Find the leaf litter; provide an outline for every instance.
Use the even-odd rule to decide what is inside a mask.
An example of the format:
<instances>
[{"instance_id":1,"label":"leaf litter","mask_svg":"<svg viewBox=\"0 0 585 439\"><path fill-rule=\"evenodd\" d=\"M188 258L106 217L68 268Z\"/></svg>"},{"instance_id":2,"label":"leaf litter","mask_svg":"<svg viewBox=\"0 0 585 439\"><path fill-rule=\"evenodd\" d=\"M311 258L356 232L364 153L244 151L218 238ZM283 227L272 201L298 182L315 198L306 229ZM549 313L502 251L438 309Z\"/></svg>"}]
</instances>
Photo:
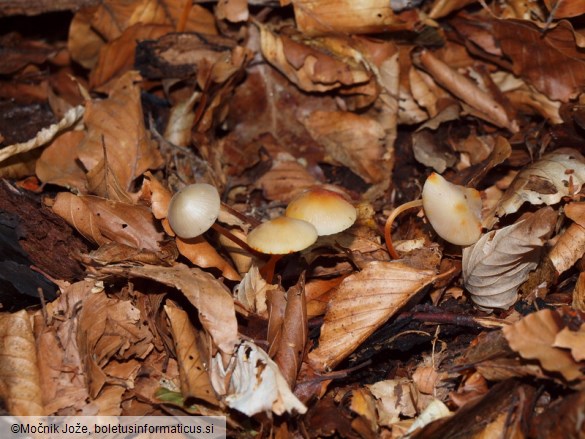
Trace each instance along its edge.
<instances>
[{"instance_id":1,"label":"leaf litter","mask_svg":"<svg viewBox=\"0 0 585 439\"><path fill-rule=\"evenodd\" d=\"M1 251L1 280L25 251L36 266L18 265L25 282L8 282L14 293L38 297L38 305L0 314L0 397L13 415L135 415L177 413L227 416L232 437L474 437L478 435L538 437L582 437L585 389L585 305L583 181L583 74L582 2L398 1L248 2L104 1L63 14L69 34L43 39L14 23L0 34L0 45L11 57L0 81L0 174L11 181L9 200L36 199L23 205L63 219L62 239L78 241L67 258L86 269L65 275L52 266L52 252L25 245L35 216L19 215L27 227L20 227L4 203L0 215L0 240L11 244ZM247 234L261 223L284 215L288 202L314 186L341 192L357 207L358 217L351 229L319 239L307 249L284 255L264 255L246 245ZM473 246L457 246L440 239L422 210L400 215L388 232L399 253L388 254L383 224L395 208L420 198L424 181L434 170L452 183L478 189L482 199L482 236ZM166 217L171 195L194 182L212 184L221 196L222 210L213 229L189 241L176 236ZM27 11L27 2L0 6L0 22ZM37 280L39 273L59 288L59 297L48 302ZM11 116L28 112L27 127L10 125ZM48 23L52 5L37 6L38 19ZM49 221L34 236L54 232Z\"/></svg>"}]
</instances>

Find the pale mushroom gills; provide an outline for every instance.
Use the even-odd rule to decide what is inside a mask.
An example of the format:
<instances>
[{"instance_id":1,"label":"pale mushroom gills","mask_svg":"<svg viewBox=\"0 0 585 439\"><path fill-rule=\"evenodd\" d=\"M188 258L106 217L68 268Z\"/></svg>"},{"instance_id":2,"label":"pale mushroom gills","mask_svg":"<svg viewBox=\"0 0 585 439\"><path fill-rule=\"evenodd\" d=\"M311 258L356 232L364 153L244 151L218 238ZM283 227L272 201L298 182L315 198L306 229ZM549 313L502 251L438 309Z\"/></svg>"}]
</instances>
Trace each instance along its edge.
<instances>
[{"instance_id":1,"label":"pale mushroom gills","mask_svg":"<svg viewBox=\"0 0 585 439\"><path fill-rule=\"evenodd\" d=\"M186 239L194 238L204 233L214 224L219 214L221 204L219 194L217 190L214 186L203 183L189 185L182 189L173 196L169 205L167 218L172 229L177 236Z\"/></svg>"},{"instance_id":2,"label":"pale mushroom gills","mask_svg":"<svg viewBox=\"0 0 585 439\"><path fill-rule=\"evenodd\" d=\"M435 231L441 238L453 244L464 246L473 244L480 238L482 230L481 221L481 211L482 205L480 193L472 188L468 188L450 183L437 173L432 173L427 179L423 188L422 199L425 215Z\"/></svg>"}]
</instances>

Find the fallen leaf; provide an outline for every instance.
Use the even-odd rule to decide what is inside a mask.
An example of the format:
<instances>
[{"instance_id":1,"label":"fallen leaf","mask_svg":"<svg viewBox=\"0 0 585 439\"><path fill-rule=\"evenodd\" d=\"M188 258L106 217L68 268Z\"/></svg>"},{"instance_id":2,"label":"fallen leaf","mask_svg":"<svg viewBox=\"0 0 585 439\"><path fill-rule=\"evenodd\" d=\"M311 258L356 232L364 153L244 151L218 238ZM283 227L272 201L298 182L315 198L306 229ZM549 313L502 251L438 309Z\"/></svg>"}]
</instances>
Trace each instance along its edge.
<instances>
[{"instance_id":1,"label":"fallen leaf","mask_svg":"<svg viewBox=\"0 0 585 439\"><path fill-rule=\"evenodd\" d=\"M567 327L563 328L556 336L553 346L560 348L570 349L572 355L575 361L580 362L585 362L585 324L582 324L578 330L571 330Z\"/></svg>"},{"instance_id":2,"label":"fallen leaf","mask_svg":"<svg viewBox=\"0 0 585 439\"><path fill-rule=\"evenodd\" d=\"M497 220L493 216L501 217L515 212L526 202L536 205L544 204L548 205L557 204L564 196L571 196L579 192L585 181L585 159L577 150L562 148L544 156L539 160L521 170L510 185L492 213L484 219L484 225L490 229Z\"/></svg>"},{"instance_id":3,"label":"fallen leaf","mask_svg":"<svg viewBox=\"0 0 585 439\"><path fill-rule=\"evenodd\" d=\"M551 207L542 209L510 226L483 235L474 245L464 248L462 264L464 286L470 292L472 301L481 307L507 309L516 302L518 288L528 277L529 272L536 268L540 259L540 251L545 241L553 230L557 216L555 211Z\"/></svg>"},{"instance_id":4,"label":"fallen leaf","mask_svg":"<svg viewBox=\"0 0 585 439\"><path fill-rule=\"evenodd\" d=\"M371 262L360 272L349 276L343 280L329 303L324 319L319 340L319 346L308 355L308 362L317 372L333 368L348 355L352 352L370 335L427 285L431 283L436 277L433 271L414 269L399 262Z\"/></svg>"},{"instance_id":5,"label":"fallen leaf","mask_svg":"<svg viewBox=\"0 0 585 439\"><path fill-rule=\"evenodd\" d=\"M139 249L144 249L156 252L160 250L159 243L164 235L158 231L151 212L147 207L143 206L112 201L93 196L77 196L70 193L63 192L58 194L52 207L54 212L66 221L87 239L100 245L113 241Z\"/></svg>"},{"instance_id":6,"label":"fallen leaf","mask_svg":"<svg viewBox=\"0 0 585 439\"><path fill-rule=\"evenodd\" d=\"M384 143L386 133L381 125L375 120L349 112L330 112L314 111L303 121L305 126L313 138L324 147L331 161L343 164L369 183L379 182L386 176L382 164L385 152Z\"/></svg>"},{"instance_id":7,"label":"fallen leaf","mask_svg":"<svg viewBox=\"0 0 585 439\"><path fill-rule=\"evenodd\" d=\"M205 364L209 361L200 352L201 347L198 341L199 337L198 333L190 322L187 312L175 307L166 304L164 308L170 322L172 330L181 381L181 391L184 398L197 398L208 402L214 405L220 404L214 392Z\"/></svg>"},{"instance_id":8,"label":"fallen leaf","mask_svg":"<svg viewBox=\"0 0 585 439\"><path fill-rule=\"evenodd\" d=\"M239 281L241 278L239 274L218 252L205 238L200 236L190 239L183 239L176 236L176 244L179 252L195 265L204 268L216 268L220 270L223 276L230 280Z\"/></svg>"},{"instance_id":9,"label":"fallen leaf","mask_svg":"<svg viewBox=\"0 0 585 439\"><path fill-rule=\"evenodd\" d=\"M96 100L87 103L84 121L87 127L87 133L86 137L79 147L79 158L89 173L98 166L104 166L104 160L107 160L107 166L113 175L112 179L119 183L120 189L127 192L131 191L134 180L148 170L158 168L162 163L162 158L156 146L146 130L142 115L143 111L140 99L140 90L136 82L141 77L135 72L131 71L124 75L115 82L108 98L100 101ZM101 196L107 197L110 186L100 188L107 193L97 193Z\"/></svg>"},{"instance_id":10,"label":"fallen leaf","mask_svg":"<svg viewBox=\"0 0 585 439\"><path fill-rule=\"evenodd\" d=\"M557 312L547 309L543 309L527 316L512 325L506 326L502 330L511 348L526 359L536 359L547 371L560 373L568 381L585 378L584 373L580 370L580 366L567 350L554 347L555 340L563 326L560 316Z\"/></svg>"},{"instance_id":11,"label":"fallen leaf","mask_svg":"<svg viewBox=\"0 0 585 439\"><path fill-rule=\"evenodd\" d=\"M229 375L229 381L223 393L225 402L229 407L237 410L249 416L265 412L273 412L277 415L296 412L303 415L307 409L291 392L285 379L280 372L277 366L264 351L252 343L244 340L238 346L228 368L224 369L221 360L216 356L212 361L212 376L217 376L213 386L217 390L225 385L218 380L225 380Z\"/></svg>"},{"instance_id":12,"label":"fallen leaf","mask_svg":"<svg viewBox=\"0 0 585 439\"><path fill-rule=\"evenodd\" d=\"M562 274L573 266L585 253L585 227L573 222L569 227L562 232L555 243L548 256L551 262L558 274Z\"/></svg>"},{"instance_id":13,"label":"fallen leaf","mask_svg":"<svg viewBox=\"0 0 585 439\"><path fill-rule=\"evenodd\" d=\"M238 340L237 324L233 300L230 292L225 285L209 274L197 268L190 268L181 264L169 268L152 266L132 267L127 268L117 267L104 267L100 271L106 274L141 277L151 279L177 289L182 292L185 296L197 310L201 324L210 335L221 352L223 357L229 359L232 355Z\"/></svg>"},{"instance_id":14,"label":"fallen leaf","mask_svg":"<svg viewBox=\"0 0 585 439\"><path fill-rule=\"evenodd\" d=\"M5 313L0 314L0 395L10 414L17 416L45 416L42 400L39 372L37 366L37 356L35 339L26 309L13 314Z\"/></svg>"}]
</instances>

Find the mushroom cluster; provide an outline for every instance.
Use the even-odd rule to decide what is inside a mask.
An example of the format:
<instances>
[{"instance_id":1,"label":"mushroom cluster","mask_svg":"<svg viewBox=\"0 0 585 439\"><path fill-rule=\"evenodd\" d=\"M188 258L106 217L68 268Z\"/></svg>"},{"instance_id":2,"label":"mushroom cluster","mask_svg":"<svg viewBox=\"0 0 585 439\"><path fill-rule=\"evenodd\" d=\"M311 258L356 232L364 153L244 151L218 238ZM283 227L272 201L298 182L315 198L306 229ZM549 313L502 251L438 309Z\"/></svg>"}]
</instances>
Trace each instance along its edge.
<instances>
[{"instance_id":1,"label":"mushroom cluster","mask_svg":"<svg viewBox=\"0 0 585 439\"><path fill-rule=\"evenodd\" d=\"M247 237L247 243L237 242L252 251L273 256L267 264L269 271L267 278L271 279L273 270L277 260L284 255L304 250L316 242L319 236L335 234L347 229L356 221L357 215L356 208L339 193L318 187L306 190L289 203L284 216L264 222L250 232ZM195 238L213 227L221 234L226 231L215 223L219 215L221 203L217 188L208 184L199 183L186 186L173 196L170 203L167 216L170 226L176 235L185 239ZM227 237L233 240L233 235Z\"/></svg>"}]
</instances>

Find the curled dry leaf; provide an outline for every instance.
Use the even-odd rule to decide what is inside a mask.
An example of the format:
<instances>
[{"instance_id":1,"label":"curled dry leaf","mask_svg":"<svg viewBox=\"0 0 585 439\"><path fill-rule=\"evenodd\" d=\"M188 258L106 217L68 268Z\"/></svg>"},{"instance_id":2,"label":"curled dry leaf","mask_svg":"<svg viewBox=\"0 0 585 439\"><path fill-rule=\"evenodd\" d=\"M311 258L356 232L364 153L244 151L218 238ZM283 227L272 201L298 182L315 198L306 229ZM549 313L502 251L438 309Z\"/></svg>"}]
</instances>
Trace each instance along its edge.
<instances>
[{"instance_id":1,"label":"curled dry leaf","mask_svg":"<svg viewBox=\"0 0 585 439\"><path fill-rule=\"evenodd\" d=\"M190 268L180 263L171 268L148 266L123 268L119 267L104 267L100 271L105 274L119 275L151 279L181 291L185 296L197 309L201 324L211 336L214 342L220 350L224 358L229 359L233 353L238 340L237 324L234 304L231 294L225 285L210 274L196 268Z\"/></svg>"},{"instance_id":2,"label":"curled dry leaf","mask_svg":"<svg viewBox=\"0 0 585 439\"><path fill-rule=\"evenodd\" d=\"M297 26L302 33L308 35L331 34L353 34L376 33L392 30L396 31L409 27L408 23L395 16L388 0L364 0L357 2L350 0L324 0L316 2L312 0L297 0L293 2Z\"/></svg>"},{"instance_id":3,"label":"curled dry leaf","mask_svg":"<svg viewBox=\"0 0 585 439\"><path fill-rule=\"evenodd\" d=\"M491 228L497 220L493 216L501 217L516 212L524 202L528 202L534 205L546 204L551 205L560 202L563 197L573 195L579 192L585 180L585 159L578 151L567 148L562 148L544 156L539 160L528 166L518 173L491 214L484 221L484 226Z\"/></svg>"},{"instance_id":4,"label":"curled dry leaf","mask_svg":"<svg viewBox=\"0 0 585 439\"><path fill-rule=\"evenodd\" d=\"M358 52L353 50L347 40L339 37L331 37L309 41L297 40L285 35L277 35L261 25L261 45L262 53L266 60L285 75L292 82L306 92L324 92L347 86L366 83L371 79L371 75L359 60Z\"/></svg>"},{"instance_id":5,"label":"curled dry leaf","mask_svg":"<svg viewBox=\"0 0 585 439\"><path fill-rule=\"evenodd\" d=\"M585 252L585 227L583 227L579 224L573 223L562 233L549 253L549 258L558 274L561 274L570 268L582 257Z\"/></svg>"},{"instance_id":6,"label":"curled dry leaf","mask_svg":"<svg viewBox=\"0 0 585 439\"><path fill-rule=\"evenodd\" d=\"M107 163L108 169L123 191L129 191L134 180L148 170L159 167L163 162L157 147L151 140L143 122L143 113L140 97L140 88L136 83L140 78L137 72L132 71L127 73L115 82L108 98L100 101L96 100L88 101L84 121L87 127L87 136L79 147L79 158L83 164L90 172L94 169ZM108 194L97 194L104 196Z\"/></svg>"},{"instance_id":7,"label":"curled dry leaf","mask_svg":"<svg viewBox=\"0 0 585 439\"><path fill-rule=\"evenodd\" d=\"M59 133L75 125L81 118L86 110L81 106L77 106L68 110L62 119L58 122L46 128L44 128L33 138L25 142L11 145L4 147L0 151L0 163L15 155L27 152L44 145L53 140L57 135Z\"/></svg>"},{"instance_id":8,"label":"curled dry leaf","mask_svg":"<svg viewBox=\"0 0 585 439\"><path fill-rule=\"evenodd\" d=\"M219 269L224 277L230 280L239 281L241 278L239 274L218 252L212 245L201 236L190 239L183 239L176 236L176 244L179 252L194 264L202 268L215 268Z\"/></svg>"},{"instance_id":9,"label":"curled dry leaf","mask_svg":"<svg viewBox=\"0 0 585 439\"><path fill-rule=\"evenodd\" d=\"M147 207L108 200L93 196L78 196L64 192L58 194L52 207L54 212L66 221L87 239L100 245L113 241L139 249L151 250L156 252L160 250L159 243L163 236L157 229L151 212Z\"/></svg>"},{"instance_id":10,"label":"curled dry leaf","mask_svg":"<svg viewBox=\"0 0 585 439\"><path fill-rule=\"evenodd\" d=\"M290 288L286 294L286 299L282 301L285 305L284 309L273 312L273 307L271 306L269 329L267 338L270 345L269 352L285 378L290 388L293 388L302 362L308 331L308 324L305 293L304 277L301 277L298 283Z\"/></svg>"},{"instance_id":11,"label":"curled dry leaf","mask_svg":"<svg viewBox=\"0 0 585 439\"><path fill-rule=\"evenodd\" d=\"M188 313L180 309L166 304L164 308L170 322L173 335L173 339L178 362L181 384L181 393L184 398L196 398L201 399L215 405L219 403L217 399L211 383L210 378L205 366L209 360L200 354L199 335L191 323L189 319Z\"/></svg>"},{"instance_id":12,"label":"curled dry leaf","mask_svg":"<svg viewBox=\"0 0 585 439\"><path fill-rule=\"evenodd\" d=\"M212 381L216 390L224 388L224 392L219 392L225 395L224 401L230 407L250 416L260 413L272 412L279 415L296 412L303 415L307 410L304 404L298 400L289 388L287 383L277 366L264 351L251 342L244 341L238 347L227 369L223 367L221 360L216 356L212 361ZM229 381L226 386L223 382L229 375Z\"/></svg>"},{"instance_id":13,"label":"curled dry leaf","mask_svg":"<svg viewBox=\"0 0 585 439\"><path fill-rule=\"evenodd\" d=\"M390 172L386 172L382 166L385 151L384 144L386 133L383 127L376 121L367 117L348 112L336 112L314 111L304 121L304 125L315 140L324 146L328 156L335 162L339 162L350 169L367 182L372 183L380 182Z\"/></svg>"},{"instance_id":14,"label":"curled dry leaf","mask_svg":"<svg viewBox=\"0 0 585 439\"><path fill-rule=\"evenodd\" d=\"M504 327L502 330L511 348L526 359L537 359L543 368L550 372L558 372L568 381L579 379L583 380L585 376L581 370L584 364L579 362L566 350L555 347L555 342L563 326L560 315L555 311L547 309L530 314L514 324Z\"/></svg>"},{"instance_id":15,"label":"curled dry leaf","mask_svg":"<svg viewBox=\"0 0 585 439\"><path fill-rule=\"evenodd\" d=\"M422 67L440 84L475 110L477 116L500 127L506 128L514 133L519 129L516 121L510 119L504 106L499 102L490 94L482 89L474 82L450 67L449 65L435 56L429 50L424 50L415 57L415 63Z\"/></svg>"},{"instance_id":16,"label":"curled dry leaf","mask_svg":"<svg viewBox=\"0 0 585 439\"><path fill-rule=\"evenodd\" d=\"M317 372L333 368L360 345L363 341L400 309L403 305L434 280L436 276L432 270L419 270L398 262L371 262L360 272L349 276L343 280L329 303L321 330L318 347L308 354L308 362Z\"/></svg>"},{"instance_id":17,"label":"curled dry leaf","mask_svg":"<svg viewBox=\"0 0 585 439\"><path fill-rule=\"evenodd\" d=\"M128 301L122 301L113 298L109 298L104 294L93 294L83 301L79 319L79 328L77 334L77 340L80 356L83 362L91 398L96 398L102 389L109 383L117 383L116 378L111 376L107 372L106 367L114 357L125 361L135 358L144 359L154 347L152 343L153 336L147 326L141 324L142 318L139 310Z\"/></svg>"},{"instance_id":18,"label":"curled dry leaf","mask_svg":"<svg viewBox=\"0 0 585 439\"><path fill-rule=\"evenodd\" d=\"M287 203L291 201L297 195L304 190L320 183L314 176L310 174L306 168L289 154L281 153L273 160L271 169L256 181L256 186L262 189L264 196L270 200L276 200Z\"/></svg>"},{"instance_id":19,"label":"curled dry leaf","mask_svg":"<svg viewBox=\"0 0 585 439\"><path fill-rule=\"evenodd\" d=\"M9 413L16 416L41 416L45 415L42 399L39 372L37 366L37 355L35 340L27 311L23 310L12 314L6 313L0 314L0 396L4 402Z\"/></svg>"},{"instance_id":20,"label":"curled dry leaf","mask_svg":"<svg viewBox=\"0 0 585 439\"><path fill-rule=\"evenodd\" d=\"M77 159L77 147L85 135L82 131L68 131L59 136L46 148L43 151L36 163L35 172L38 178L44 183L49 183L72 189L79 193L83 194L87 193L87 181L85 172Z\"/></svg>"},{"instance_id":21,"label":"curled dry leaf","mask_svg":"<svg viewBox=\"0 0 585 439\"><path fill-rule=\"evenodd\" d=\"M277 285L268 284L260 274L257 266L253 264L250 270L244 276L240 283L234 289L236 299L249 311L266 318L268 317L267 300L267 295L272 291L282 289L282 287Z\"/></svg>"},{"instance_id":22,"label":"curled dry leaf","mask_svg":"<svg viewBox=\"0 0 585 439\"><path fill-rule=\"evenodd\" d=\"M548 236L553 230L557 215L552 208L548 207L531 214L512 225L483 235L475 244L463 250L462 268L465 288L470 292L472 301L481 307L507 309L516 302L518 288L528 277L529 272L535 269L539 261L541 248Z\"/></svg>"}]
</instances>

